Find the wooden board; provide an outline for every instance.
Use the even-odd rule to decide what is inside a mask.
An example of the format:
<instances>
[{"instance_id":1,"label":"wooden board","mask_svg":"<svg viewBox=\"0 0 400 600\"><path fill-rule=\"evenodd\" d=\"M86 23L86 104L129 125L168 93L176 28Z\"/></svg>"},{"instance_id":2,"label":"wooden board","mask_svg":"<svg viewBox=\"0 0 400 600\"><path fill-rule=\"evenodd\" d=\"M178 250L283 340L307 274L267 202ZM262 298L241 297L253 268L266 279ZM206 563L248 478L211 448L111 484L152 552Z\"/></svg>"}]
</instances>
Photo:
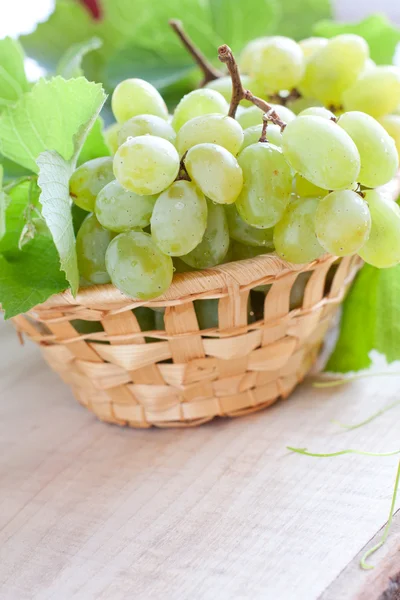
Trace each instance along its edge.
<instances>
[{"instance_id":1,"label":"wooden board","mask_svg":"<svg viewBox=\"0 0 400 600\"><path fill-rule=\"evenodd\" d=\"M366 427L348 433L340 431L330 420L357 421L400 396L400 377L373 378L338 388L320 391L307 382L289 399L263 412L235 420L220 420L196 429L176 430L130 430L102 424L75 402L68 388L44 364L37 348L29 343L21 348L9 323L0 325L0 600L149 600L237 600L315 600L378 599L391 584L390 579L400 567L400 521L395 522L388 546L370 559L378 568L368 573L358 569L360 555L387 520L398 457L378 458L349 455L325 460L289 454L286 445L305 447L317 452L353 447L376 452L400 449L399 428L400 406Z\"/></svg>"}]
</instances>

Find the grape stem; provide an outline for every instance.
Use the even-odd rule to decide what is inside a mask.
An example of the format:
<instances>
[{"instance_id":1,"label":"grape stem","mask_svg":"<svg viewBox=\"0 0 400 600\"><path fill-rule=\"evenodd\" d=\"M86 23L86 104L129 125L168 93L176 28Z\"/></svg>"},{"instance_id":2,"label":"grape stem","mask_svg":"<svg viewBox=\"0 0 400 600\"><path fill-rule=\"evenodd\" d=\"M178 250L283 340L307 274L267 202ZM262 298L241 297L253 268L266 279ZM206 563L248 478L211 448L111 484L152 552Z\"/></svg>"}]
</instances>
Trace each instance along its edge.
<instances>
[{"instance_id":1,"label":"grape stem","mask_svg":"<svg viewBox=\"0 0 400 600\"><path fill-rule=\"evenodd\" d=\"M207 83L223 76L223 73L213 66L196 46L184 30L182 22L176 19L169 20L169 24L177 35L184 46L186 48L202 71L203 75L203 79L200 85L201 88Z\"/></svg>"},{"instance_id":2,"label":"grape stem","mask_svg":"<svg viewBox=\"0 0 400 600\"><path fill-rule=\"evenodd\" d=\"M235 118L237 108L241 100L248 100L263 111L265 117L263 121L267 120L279 126L282 132L286 126L286 124L279 116L273 107L266 101L252 94L250 90L245 89L242 84L237 63L229 46L223 45L218 48L218 56L220 61L226 64L232 81L232 96L228 116Z\"/></svg>"}]
</instances>

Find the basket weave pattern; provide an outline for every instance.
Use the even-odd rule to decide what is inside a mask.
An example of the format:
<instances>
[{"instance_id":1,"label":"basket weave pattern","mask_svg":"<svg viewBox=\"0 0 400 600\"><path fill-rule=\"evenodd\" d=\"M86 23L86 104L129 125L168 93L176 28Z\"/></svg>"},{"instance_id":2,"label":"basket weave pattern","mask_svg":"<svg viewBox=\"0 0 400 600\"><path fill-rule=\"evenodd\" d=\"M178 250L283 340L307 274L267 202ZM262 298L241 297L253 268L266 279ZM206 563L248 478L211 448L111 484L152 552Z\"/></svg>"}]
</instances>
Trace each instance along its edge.
<instances>
[{"instance_id":1,"label":"basket weave pattern","mask_svg":"<svg viewBox=\"0 0 400 600\"><path fill-rule=\"evenodd\" d=\"M217 416L235 416L261 409L288 395L305 376L315 360L333 315L360 265L360 259L346 256L337 266L332 280L332 266L336 258L328 255L307 265L291 265L272 253L198 272L177 274L170 289L161 297L144 305L151 307L165 307L165 331L141 331L133 309L144 304L127 299L111 285L86 288L74 299L68 292L55 296L29 313L13 318L16 328L41 346L46 361L71 387L78 401L105 421L136 427L183 425L196 425L210 420ZM206 299L218 299L218 328L200 330L193 302ZM271 285L264 301L262 318L248 325L248 299L251 290L266 283ZM310 271L301 306L290 311L291 290L299 274ZM101 322L104 331L82 335L78 333L71 322L77 320Z\"/></svg>"}]
</instances>

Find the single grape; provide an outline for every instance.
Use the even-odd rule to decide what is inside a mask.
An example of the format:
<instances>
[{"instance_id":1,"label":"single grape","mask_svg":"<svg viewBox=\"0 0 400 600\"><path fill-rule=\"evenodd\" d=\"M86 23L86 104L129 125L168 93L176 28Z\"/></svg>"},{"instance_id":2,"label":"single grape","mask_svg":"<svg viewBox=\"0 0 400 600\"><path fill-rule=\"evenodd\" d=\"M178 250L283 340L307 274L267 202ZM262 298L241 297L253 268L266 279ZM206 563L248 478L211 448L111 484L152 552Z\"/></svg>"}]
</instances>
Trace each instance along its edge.
<instances>
[{"instance_id":1,"label":"single grape","mask_svg":"<svg viewBox=\"0 0 400 600\"><path fill-rule=\"evenodd\" d=\"M392 66L377 66L376 68L366 72L347 89L343 94L343 104L346 111L362 111L376 118L379 118L394 111L400 103L400 68Z\"/></svg>"},{"instance_id":2,"label":"single grape","mask_svg":"<svg viewBox=\"0 0 400 600\"><path fill-rule=\"evenodd\" d=\"M147 134L160 137L167 140L173 144L175 143L176 137L175 131L169 123L160 117L153 115L142 114L144 115L138 115L128 120L120 126L118 134L118 147L128 140L128 138L133 137L142 136Z\"/></svg>"},{"instance_id":3,"label":"single grape","mask_svg":"<svg viewBox=\"0 0 400 600\"><path fill-rule=\"evenodd\" d=\"M299 88L303 95L319 99L326 105L340 105L343 93L361 73L369 54L368 44L362 37L352 34L343 34L330 39L326 45L308 59L304 76Z\"/></svg>"},{"instance_id":4,"label":"single grape","mask_svg":"<svg viewBox=\"0 0 400 600\"><path fill-rule=\"evenodd\" d=\"M142 196L123 188L118 182L114 180L105 186L98 194L95 205L95 212L98 220L102 226L112 231L121 232L136 228L143 228L149 226L151 216L157 196L152 195Z\"/></svg>"},{"instance_id":5,"label":"single grape","mask_svg":"<svg viewBox=\"0 0 400 600\"><path fill-rule=\"evenodd\" d=\"M222 263L228 251L229 245L229 233L226 215L223 207L207 199L207 206L208 210L207 219L207 226L203 237L200 243L189 253L181 257L182 261L197 269L201 269L211 267Z\"/></svg>"},{"instance_id":6,"label":"single grape","mask_svg":"<svg viewBox=\"0 0 400 600\"><path fill-rule=\"evenodd\" d=\"M244 130L244 137L243 144L241 150L243 150L250 145L258 142L262 134L262 124L250 127ZM268 123L266 135L266 141L270 142L276 146L280 147L282 143L282 135L281 130L279 126L272 123Z\"/></svg>"},{"instance_id":7,"label":"single grape","mask_svg":"<svg viewBox=\"0 0 400 600\"><path fill-rule=\"evenodd\" d=\"M338 121L338 125L344 129L353 140L357 147L360 155L361 165L358 181L364 186L373 188L384 184L391 180L397 172L399 165L399 159L395 143L392 138L381 125L372 117L362 112L356 111L353 111L342 114Z\"/></svg>"},{"instance_id":8,"label":"single grape","mask_svg":"<svg viewBox=\"0 0 400 600\"><path fill-rule=\"evenodd\" d=\"M274 226L280 219L289 200L292 187L292 175L291 170L279 148L271 144L263 142L259 142L246 148L240 153L238 160L243 172L244 185L236 202L236 206L241 218L254 227L264 229Z\"/></svg>"},{"instance_id":9,"label":"single grape","mask_svg":"<svg viewBox=\"0 0 400 600\"><path fill-rule=\"evenodd\" d=\"M220 204L230 204L236 200L243 186L243 176L242 171L235 157L223 147L216 144L206 143L202 143L190 148L186 155L184 162L188 173L190 177L207 197Z\"/></svg>"},{"instance_id":10,"label":"single grape","mask_svg":"<svg viewBox=\"0 0 400 600\"><path fill-rule=\"evenodd\" d=\"M377 66L375 62L370 58L368 58L365 63L364 66L364 67L361 73L361 76L374 70Z\"/></svg>"},{"instance_id":11,"label":"single grape","mask_svg":"<svg viewBox=\"0 0 400 600\"><path fill-rule=\"evenodd\" d=\"M294 200L289 204L284 213L282 218L274 229L274 242L276 251L281 257L290 262L297 263L307 263L314 260L320 256L325 252L323 248L319 243L315 233L315 216L319 200L316 198L299 198Z\"/></svg>"},{"instance_id":12,"label":"single grape","mask_svg":"<svg viewBox=\"0 0 400 600\"><path fill-rule=\"evenodd\" d=\"M326 189L321 188L315 185L303 177L298 173L297 173L295 177L294 184L294 190L297 195L303 197L321 197L326 195Z\"/></svg>"},{"instance_id":13,"label":"single grape","mask_svg":"<svg viewBox=\"0 0 400 600\"><path fill-rule=\"evenodd\" d=\"M150 235L144 232L130 231L117 235L109 244L106 254L106 266L113 284L124 294L135 299L146 300L157 297L166 291L171 283L173 274L173 268L172 259L161 252Z\"/></svg>"},{"instance_id":14,"label":"single grape","mask_svg":"<svg viewBox=\"0 0 400 600\"><path fill-rule=\"evenodd\" d=\"M78 232L76 240L76 248L78 263L79 273L88 283L95 284L103 284L111 281L106 269L105 258L107 248L114 236L114 234L102 227L93 214L89 214L83 222Z\"/></svg>"},{"instance_id":15,"label":"single grape","mask_svg":"<svg viewBox=\"0 0 400 600\"><path fill-rule=\"evenodd\" d=\"M399 155L400 153L400 115L395 114L393 115L387 115L379 119L380 124L382 125L387 132L393 139L397 149Z\"/></svg>"},{"instance_id":16,"label":"single grape","mask_svg":"<svg viewBox=\"0 0 400 600\"><path fill-rule=\"evenodd\" d=\"M236 119L243 129L262 124L263 120L263 111L256 106L251 107L246 109L236 117ZM277 113L282 120L287 123L295 119L296 117L294 113L291 110L284 106L278 105L271 105L272 107Z\"/></svg>"},{"instance_id":17,"label":"single grape","mask_svg":"<svg viewBox=\"0 0 400 600\"><path fill-rule=\"evenodd\" d=\"M356 146L348 134L334 122L317 116L304 116L297 118L287 125L282 135L282 148L285 157L293 169L315 185L328 190L344 189L350 186L357 178L360 171L360 157Z\"/></svg>"},{"instance_id":18,"label":"single grape","mask_svg":"<svg viewBox=\"0 0 400 600\"><path fill-rule=\"evenodd\" d=\"M296 116L292 110L285 106L277 104L271 104L272 107L278 115L285 123L289 123L290 122L296 118Z\"/></svg>"},{"instance_id":19,"label":"single grape","mask_svg":"<svg viewBox=\"0 0 400 600\"><path fill-rule=\"evenodd\" d=\"M400 261L400 209L398 204L394 202L391 198L376 190L370 190L365 193L365 200L369 207L372 222L370 234L367 241L358 253L364 261L378 268L387 268L397 265Z\"/></svg>"},{"instance_id":20,"label":"single grape","mask_svg":"<svg viewBox=\"0 0 400 600\"><path fill-rule=\"evenodd\" d=\"M175 182L157 198L151 220L151 232L154 240L160 249L166 254L173 256L182 256L188 254L201 242L207 226L207 205L205 197L193 182L183 180Z\"/></svg>"},{"instance_id":21,"label":"single grape","mask_svg":"<svg viewBox=\"0 0 400 600\"><path fill-rule=\"evenodd\" d=\"M315 214L315 230L319 242L326 251L337 256L343 256L356 253L364 244L368 238L371 227L371 217L367 203L355 192L350 190L334 191L321 199Z\"/></svg>"},{"instance_id":22,"label":"single grape","mask_svg":"<svg viewBox=\"0 0 400 600\"><path fill-rule=\"evenodd\" d=\"M175 109L172 121L172 126L176 132L188 121L196 117L211 114L218 114L227 115L229 106L223 95L212 89L202 88L193 91L184 96L180 101Z\"/></svg>"},{"instance_id":23,"label":"single grape","mask_svg":"<svg viewBox=\"0 0 400 600\"><path fill-rule=\"evenodd\" d=\"M240 55L239 60L239 67L240 73L244 73L247 74L251 73L255 62L255 58L267 39L267 37L261 37L252 40L245 46Z\"/></svg>"},{"instance_id":24,"label":"single grape","mask_svg":"<svg viewBox=\"0 0 400 600\"><path fill-rule=\"evenodd\" d=\"M230 260L233 261L237 261L249 259L261 255L271 253L274 249L264 246L259 246L257 247L253 246L249 246L236 241L231 243L230 249L231 247Z\"/></svg>"},{"instance_id":25,"label":"single grape","mask_svg":"<svg viewBox=\"0 0 400 600\"><path fill-rule=\"evenodd\" d=\"M335 116L333 112L323 107L317 106L312 106L314 107L309 107L305 109L298 114L298 116L318 116L329 120L334 119L335 119Z\"/></svg>"},{"instance_id":26,"label":"single grape","mask_svg":"<svg viewBox=\"0 0 400 600\"><path fill-rule=\"evenodd\" d=\"M69 193L74 203L81 208L89 212L94 211L95 200L97 195L102 188L111 181L115 179L113 171L113 161L112 157L102 157L93 159L79 166L72 175L69 182Z\"/></svg>"},{"instance_id":27,"label":"single grape","mask_svg":"<svg viewBox=\"0 0 400 600\"><path fill-rule=\"evenodd\" d=\"M104 136L106 143L109 148L111 153L115 154L119 146L118 141L118 135L120 127L120 123L113 123L104 130Z\"/></svg>"},{"instance_id":28,"label":"single grape","mask_svg":"<svg viewBox=\"0 0 400 600\"><path fill-rule=\"evenodd\" d=\"M239 151L243 142L243 132L242 128L236 120L230 117L218 114L207 115L196 117L184 124L178 132L176 144L180 156L183 156L191 147L201 143L213 143L224 147L235 156Z\"/></svg>"},{"instance_id":29,"label":"single grape","mask_svg":"<svg viewBox=\"0 0 400 600\"><path fill-rule=\"evenodd\" d=\"M222 76L206 84L205 88L214 90L220 93L224 97L227 102L230 102L232 94L232 81L230 76ZM250 90L255 96L262 97L265 95L262 87L252 78L246 75L241 75L241 81L244 88ZM240 104L242 106L252 106L251 102L243 99Z\"/></svg>"},{"instance_id":30,"label":"single grape","mask_svg":"<svg viewBox=\"0 0 400 600\"><path fill-rule=\"evenodd\" d=\"M129 139L119 147L114 157L114 171L116 179L123 187L140 195L150 195L158 193L166 189L175 179L178 174L180 165L179 156L174 146L166 140L159 137L146 135Z\"/></svg>"},{"instance_id":31,"label":"single grape","mask_svg":"<svg viewBox=\"0 0 400 600\"><path fill-rule=\"evenodd\" d=\"M234 204L225 207L228 223L230 236L235 241L255 247L264 247L269 249L273 249L273 228L263 229L258 229L245 222L240 216L235 205Z\"/></svg>"},{"instance_id":32,"label":"single grape","mask_svg":"<svg viewBox=\"0 0 400 600\"><path fill-rule=\"evenodd\" d=\"M123 123L135 115L150 114L158 116L166 120L168 119L168 111L165 102L157 90L149 82L136 78L131 78L120 82L115 89L112 95L111 104L113 113L116 119L119 123Z\"/></svg>"},{"instance_id":33,"label":"single grape","mask_svg":"<svg viewBox=\"0 0 400 600\"><path fill-rule=\"evenodd\" d=\"M299 41L299 45L303 52L305 59L308 59L319 51L326 46L328 42L328 38L318 37L310 37Z\"/></svg>"},{"instance_id":34,"label":"single grape","mask_svg":"<svg viewBox=\"0 0 400 600\"><path fill-rule=\"evenodd\" d=\"M300 47L296 42L289 38L281 36L273 36L265 39L257 46L256 50L253 54L250 74L261 84L265 86L266 91L273 93L283 90L289 90L295 87L303 77L305 62L303 52Z\"/></svg>"}]
</instances>

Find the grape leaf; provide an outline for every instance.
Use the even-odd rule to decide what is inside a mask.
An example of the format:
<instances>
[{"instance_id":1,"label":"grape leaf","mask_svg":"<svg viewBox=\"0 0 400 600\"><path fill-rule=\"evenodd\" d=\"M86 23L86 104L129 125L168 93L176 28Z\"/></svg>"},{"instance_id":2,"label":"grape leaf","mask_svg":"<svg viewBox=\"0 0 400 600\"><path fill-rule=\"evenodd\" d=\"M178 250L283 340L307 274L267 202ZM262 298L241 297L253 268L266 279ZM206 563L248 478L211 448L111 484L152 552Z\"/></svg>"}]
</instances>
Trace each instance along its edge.
<instances>
[{"instance_id":1,"label":"grape leaf","mask_svg":"<svg viewBox=\"0 0 400 600\"><path fill-rule=\"evenodd\" d=\"M0 197L0 253L17 250L22 232L29 218L29 214L28 205L33 208L37 206L39 198L39 189L35 181L31 179L22 182L14 186L7 194L3 191Z\"/></svg>"},{"instance_id":2,"label":"grape leaf","mask_svg":"<svg viewBox=\"0 0 400 600\"><path fill-rule=\"evenodd\" d=\"M0 41L0 110L7 106L12 104L18 100L21 95L29 89L29 84L27 80L24 68L24 54L21 46L18 41L6 37Z\"/></svg>"},{"instance_id":3,"label":"grape leaf","mask_svg":"<svg viewBox=\"0 0 400 600\"><path fill-rule=\"evenodd\" d=\"M7 107L0 117L0 149L2 154L11 160L34 172L38 170L36 160L40 153L48 149L56 150L64 159L69 160L74 152L73 136L82 125L90 119L92 115L105 100L105 96L101 85L92 83L83 78L65 80L60 77L56 77L48 81L42 79L37 82L30 92L23 95L16 104L11 107Z\"/></svg>"},{"instance_id":4,"label":"grape leaf","mask_svg":"<svg viewBox=\"0 0 400 600\"><path fill-rule=\"evenodd\" d=\"M369 356L370 350L377 350L386 356L389 362L400 359L400 304L398 300L400 296L400 266L387 269L377 269L369 265L365 265L358 275L349 292L343 306L340 334L334 351L326 367L328 371L340 372L357 371L369 367L371 363Z\"/></svg>"},{"instance_id":5,"label":"grape leaf","mask_svg":"<svg viewBox=\"0 0 400 600\"><path fill-rule=\"evenodd\" d=\"M280 0L279 4L281 13L280 19L277 24L276 28L277 34L291 37L296 40L300 40L311 35L314 26L316 22L322 19L327 19L332 16L332 2L329 0Z\"/></svg>"},{"instance_id":6,"label":"grape leaf","mask_svg":"<svg viewBox=\"0 0 400 600\"><path fill-rule=\"evenodd\" d=\"M56 73L66 79L79 77L83 75L82 61L86 54L98 49L102 46L102 40L97 37L93 37L83 42L74 44L68 48L60 60L57 66Z\"/></svg>"},{"instance_id":7,"label":"grape leaf","mask_svg":"<svg viewBox=\"0 0 400 600\"><path fill-rule=\"evenodd\" d=\"M328 20L324 20L316 24L314 31L317 35L330 38L340 34L349 33L357 34L365 38L369 46L371 58L378 64L391 64L394 56L396 47L400 40L400 29L392 24L384 15L378 14L374 14L357 23L341 23Z\"/></svg>"}]
</instances>

